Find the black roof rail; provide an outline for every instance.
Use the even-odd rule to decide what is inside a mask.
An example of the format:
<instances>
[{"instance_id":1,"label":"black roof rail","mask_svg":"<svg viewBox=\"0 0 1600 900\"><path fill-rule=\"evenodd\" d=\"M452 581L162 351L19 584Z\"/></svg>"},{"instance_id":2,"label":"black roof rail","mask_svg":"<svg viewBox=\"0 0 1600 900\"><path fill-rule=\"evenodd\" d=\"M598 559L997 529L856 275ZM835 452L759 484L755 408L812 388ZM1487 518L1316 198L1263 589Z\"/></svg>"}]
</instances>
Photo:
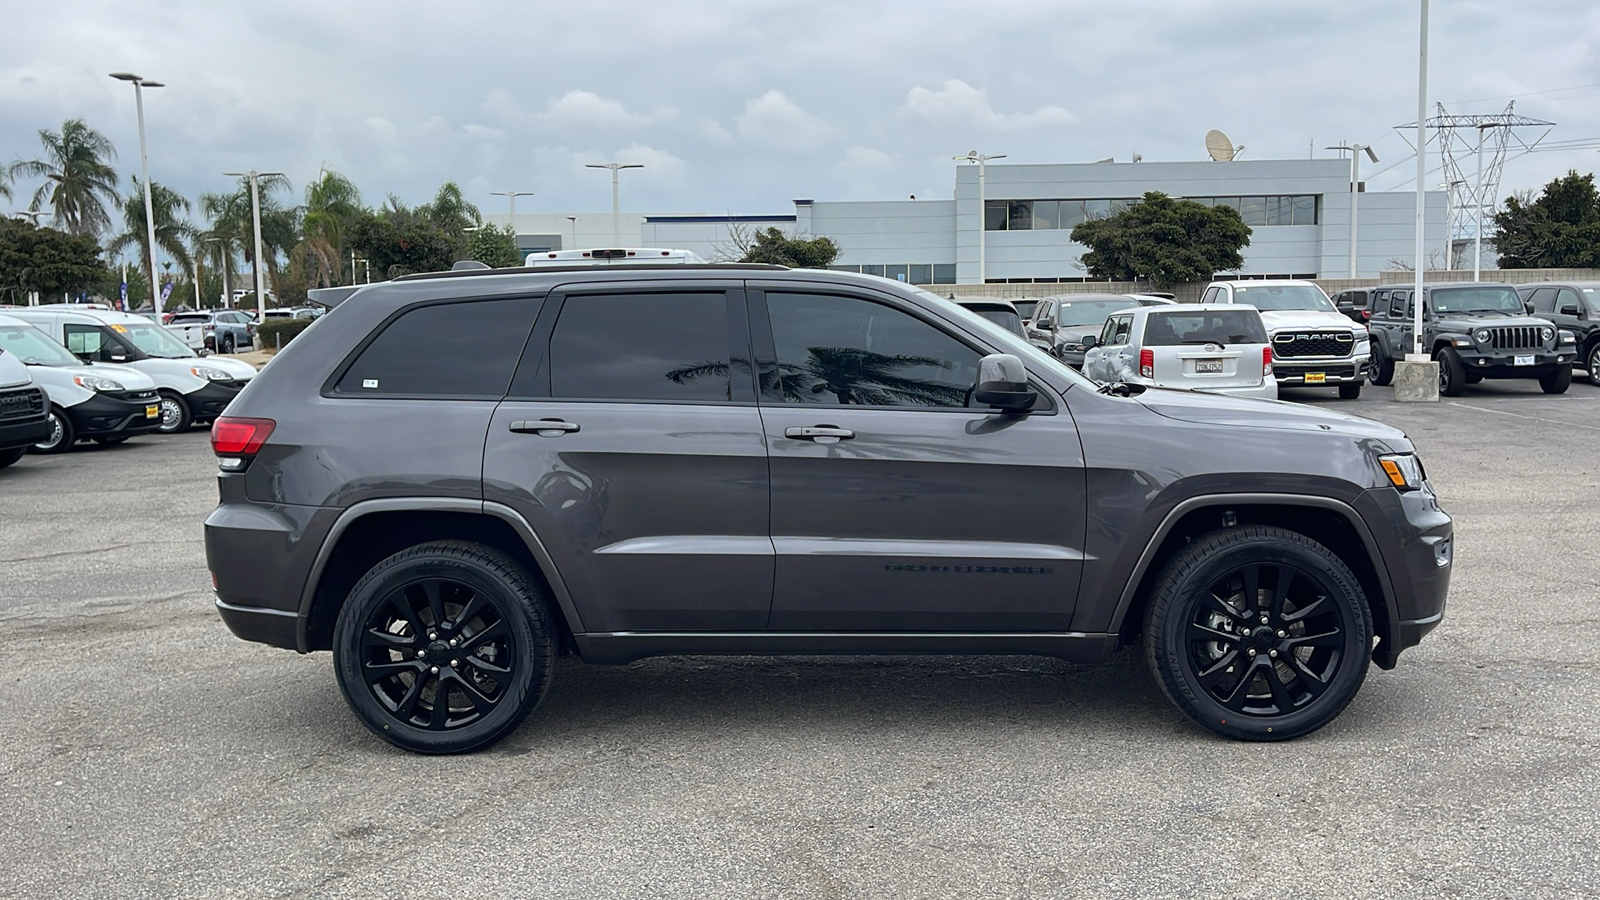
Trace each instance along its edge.
<instances>
[{"instance_id":1,"label":"black roof rail","mask_svg":"<svg viewBox=\"0 0 1600 900\"><path fill-rule=\"evenodd\" d=\"M548 273L623 271L649 270L682 271L788 271L789 267L772 264L750 263L716 263L694 264L670 263L624 263L615 265L581 265L492 268L406 274L391 280L397 282L453 278Z\"/></svg>"}]
</instances>

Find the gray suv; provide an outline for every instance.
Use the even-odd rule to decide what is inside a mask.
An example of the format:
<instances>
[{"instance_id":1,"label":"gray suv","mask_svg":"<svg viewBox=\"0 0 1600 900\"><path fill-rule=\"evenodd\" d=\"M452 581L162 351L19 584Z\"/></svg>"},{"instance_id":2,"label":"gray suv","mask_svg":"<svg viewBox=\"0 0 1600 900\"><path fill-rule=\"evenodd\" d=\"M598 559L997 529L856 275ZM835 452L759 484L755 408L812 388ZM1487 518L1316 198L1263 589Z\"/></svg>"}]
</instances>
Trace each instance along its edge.
<instances>
[{"instance_id":1,"label":"gray suv","mask_svg":"<svg viewBox=\"0 0 1600 900\"><path fill-rule=\"evenodd\" d=\"M875 277L754 265L675 265L658 267L498 270L413 276L360 288L284 349L212 427L222 501L205 523L206 548L221 617L239 637L304 652L332 649L337 682L353 711L377 736L415 752L464 752L488 746L514 729L545 693L559 652L606 664L665 654L1044 654L1079 662L1105 661L1120 644L1138 643L1160 689L1197 723L1234 739L1283 740L1314 731L1344 710L1374 662L1388 669L1442 619L1452 560L1452 528L1406 435L1382 424L1335 412L1181 391L1096 385L1018 336L933 294Z\"/></svg>"}]
</instances>

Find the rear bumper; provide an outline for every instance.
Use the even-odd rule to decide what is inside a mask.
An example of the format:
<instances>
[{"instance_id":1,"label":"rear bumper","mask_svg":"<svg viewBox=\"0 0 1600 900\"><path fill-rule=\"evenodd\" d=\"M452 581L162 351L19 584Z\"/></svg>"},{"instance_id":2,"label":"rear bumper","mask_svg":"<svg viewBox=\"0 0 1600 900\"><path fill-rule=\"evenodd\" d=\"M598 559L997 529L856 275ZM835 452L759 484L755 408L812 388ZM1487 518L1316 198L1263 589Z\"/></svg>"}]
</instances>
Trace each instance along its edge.
<instances>
[{"instance_id":1,"label":"rear bumper","mask_svg":"<svg viewBox=\"0 0 1600 900\"><path fill-rule=\"evenodd\" d=\"M234 635L242 639L288 649L297 649L297 638L299 615L293 612L257 607L251 607L229 604L218 598L214 603L224 623Z\"/></svg>"},{"instance_id":2,"label":"rear bumper","mask_svg":"<svg viewBox=\"0 0 1600 900\"><path fill-rule=\"evenodd\" d=\"M1277 383L1275 381L1263 380L1260 384L1253 386L1221 388L1208 388L1196 386L1195 390L1232 396L1257 399L1274 400L1278 397Z\"/></svg>"}]
</instances>

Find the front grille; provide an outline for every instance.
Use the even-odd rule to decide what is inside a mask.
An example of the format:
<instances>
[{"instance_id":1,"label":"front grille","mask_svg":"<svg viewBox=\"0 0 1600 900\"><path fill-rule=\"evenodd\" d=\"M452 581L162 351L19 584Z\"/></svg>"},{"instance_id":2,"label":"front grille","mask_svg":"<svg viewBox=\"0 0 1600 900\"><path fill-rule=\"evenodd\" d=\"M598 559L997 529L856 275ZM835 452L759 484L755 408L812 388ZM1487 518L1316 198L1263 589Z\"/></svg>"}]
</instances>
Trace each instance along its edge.
<instances>
[{"instance_id":1,"label":"front grille","mask_svg":"<svg viewBox=\"0 0 1600 900\"><path fill-rule=\"evenodd\" d=\"M1542 347L1541 326L1501 326L1490 328L1490 348L1500 350L1531 349Z\"/></svg>"},{"instance_id":2,"label":"front grille","mask_svg":"<svg viewBox=\"0 0 1600 900\"><path fill-rule=\"evenodd\" d=\"M1354 343L1353 335L1349 332L1307 331L1279 333L1273 336L1273 353L1276 358L1315 357L1347 357L1352 354Z\"/></svg>"},{"instance_id":3,"label":"front grille","mask_svg":"<svg viewBox=\"0 0 1600 900\"><path fill-rule=\"evenodd\" d=\"M28 388L19 390L0 392L0 422L32 419L44 415L46 405L43 392L37 388Z\"/></svg>"},{"instance_id":4,"label":"front grille","mask_svg":"<svg viewBox=\"0 0 1600 900\"><path fill-rule=\"evenodd\" d=\"M153 402L158 398L158 394L156 390L150 390L109 392L107 395L116 399L133 402L141 402L148 401Z\"/></svg>"}]
</instances>

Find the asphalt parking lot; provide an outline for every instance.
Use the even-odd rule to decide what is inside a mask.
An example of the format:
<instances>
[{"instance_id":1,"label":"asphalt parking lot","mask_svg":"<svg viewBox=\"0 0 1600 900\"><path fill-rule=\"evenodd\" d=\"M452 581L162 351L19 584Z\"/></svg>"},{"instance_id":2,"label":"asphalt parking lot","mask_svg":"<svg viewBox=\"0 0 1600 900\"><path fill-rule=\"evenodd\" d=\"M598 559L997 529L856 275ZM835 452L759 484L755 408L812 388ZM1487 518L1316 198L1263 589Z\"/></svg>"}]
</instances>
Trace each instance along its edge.
<instances>
[{"instance_id":1,"label":"asphalt parking lot","mask_svg":"<svg viewBox=\"0 0 1600 900\"><path fill-rule=\"evenodd\" d=\"M233 639L212 610L199 525L216 498L205 432L23 460L0 475L0 621L13 649L0 708L1 897L1058 897L1567 897L1600 895L1600 451L1600 388L1579 379L1565 396L1545 397L1534 383L1486 383L1436 405L1395 405L1381 387L1345 404L1320 391L1287 395L1385 420L1410 432L1457 527L1457 566L1446 622L1391 673L1374 669L1353 705L1328 728L1291 744L1247 745L1210 737L1169 707L1132 652L1094 669L1034 658L663 659L604 669L564 658L546 702L512 738L478 756L425 759L375 740L344 708L327 654L302 656Z\"/></svg>"}]
</instances>

